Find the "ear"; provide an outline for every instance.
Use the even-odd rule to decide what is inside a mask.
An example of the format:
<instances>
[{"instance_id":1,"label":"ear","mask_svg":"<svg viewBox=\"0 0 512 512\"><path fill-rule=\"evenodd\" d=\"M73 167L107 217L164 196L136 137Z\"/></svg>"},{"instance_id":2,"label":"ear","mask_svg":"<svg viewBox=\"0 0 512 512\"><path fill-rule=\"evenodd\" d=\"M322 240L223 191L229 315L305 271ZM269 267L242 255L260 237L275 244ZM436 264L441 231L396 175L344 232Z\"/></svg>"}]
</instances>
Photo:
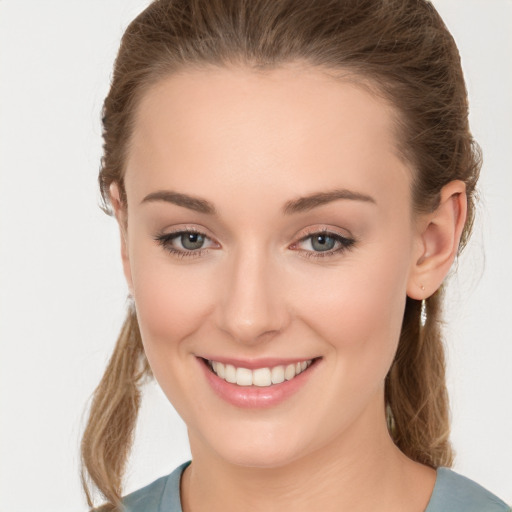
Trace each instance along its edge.
<instances>
[{"instance_id":1,"label":"ear","mask_svg":"<svg viewBox=\"0 0 512 512\"><path fill-rule=\"evenodd\" d=\"M467 207L466 188L464 182L456 180L444 186L441 191L439 204L435 211L421 216L418 220L417 227L418 238L412 266L407 287L407 296L417 300L421 300L433 295L440 286L448 273L457 254L461 235L466 221Z\"/></svg>"},{"instance_id":2,"label":"ear","mask_svg":"<svg viewBox=\"0 0 512 512\"><path fill-rule=\"evenodd\" d=\"M109 190L110 194L110 200L113 208L120 232L121 254L123 269L126 281L131 295L133 296L133 285L129 258L127 224L127 208L125 203L121 199L120 189L118 183L114 182L110 186Z\"/></svg>"}]
</instances>

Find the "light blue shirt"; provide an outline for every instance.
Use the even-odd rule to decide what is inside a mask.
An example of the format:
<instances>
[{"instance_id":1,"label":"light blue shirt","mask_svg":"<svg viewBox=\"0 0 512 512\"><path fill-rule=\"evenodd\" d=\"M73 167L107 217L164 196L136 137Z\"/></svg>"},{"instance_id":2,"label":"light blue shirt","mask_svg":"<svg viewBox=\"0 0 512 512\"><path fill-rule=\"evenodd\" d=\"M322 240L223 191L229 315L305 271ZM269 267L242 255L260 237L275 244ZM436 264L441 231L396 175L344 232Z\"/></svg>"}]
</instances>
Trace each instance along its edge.
<instances>
[{"instance_id":1,"label":"light blue shirt","mask_svg":"<svg viewBox=\"0 0 512 512\"><path fill-rule=\"evenodd\" d=\"M437 469L436 483L430 500L425 512L512 512L510 507L497 497L473 481L446 468L441 467ZM126 512L182 512L180 496L180 481L183 470L190 464L190 460L177 468L170 474L160 478L147 486L128 495L123 500Z\"/></svg>"}]
</instances>

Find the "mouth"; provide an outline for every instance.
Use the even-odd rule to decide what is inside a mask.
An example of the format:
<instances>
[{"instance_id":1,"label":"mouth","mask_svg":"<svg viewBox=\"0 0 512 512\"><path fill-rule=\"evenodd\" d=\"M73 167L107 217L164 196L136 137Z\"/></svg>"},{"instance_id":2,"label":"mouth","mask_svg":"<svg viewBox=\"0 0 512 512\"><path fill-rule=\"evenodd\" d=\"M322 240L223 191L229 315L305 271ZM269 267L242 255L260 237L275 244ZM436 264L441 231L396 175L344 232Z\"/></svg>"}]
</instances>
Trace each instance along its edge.
<instances>
[{"instance_id":1,"label":"mouth","mask_svg":"<svg viewBox=\"0 0 512 512\"><path fill-rule=\"evenodd\" d=\"M253 360L247 361L228 359L219 362L215 357L209 358L196 356L209 386L215 394L228 403L236 407L257 409L274 407L296 395L311 379L313 374L318 373L315 371L323 357L316 357L312 359L269 359L257 361Z\"/></svg>"},{"instance_id":2,"label":"mouth","mask_svg":"<svg viewBox=\"0 0 512 512\"><path fill-rule=\"evenodd\" d=\"M291 363L250 369L243 367L239 367L218 361L201 358L210 371L223 380L229 383L244 387L252 386L261 387L272 387L287 381L291 381L309 368L318 358L303 360Z\"/></svg>"}]
</instances>

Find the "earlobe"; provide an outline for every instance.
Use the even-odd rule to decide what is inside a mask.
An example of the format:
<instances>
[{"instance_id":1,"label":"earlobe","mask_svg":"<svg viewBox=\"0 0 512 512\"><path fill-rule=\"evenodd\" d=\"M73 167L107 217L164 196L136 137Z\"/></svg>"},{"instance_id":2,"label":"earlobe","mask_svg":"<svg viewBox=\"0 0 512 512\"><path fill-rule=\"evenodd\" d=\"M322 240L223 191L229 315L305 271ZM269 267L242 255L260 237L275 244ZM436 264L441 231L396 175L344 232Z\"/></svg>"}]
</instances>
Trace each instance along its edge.
<instances>
[{"instance_id":1,"label":"earlobe","mask_svg":"<svg viewBox=\"0 0 512 512\"><path fill-rule=\"evenodd\" d=\"M407 291L408 296L414 299L421 300L430 296L439 288L447 275L457 254L460 240L466 219L467 211L467 202L465 185L462 181L456 180L445 185L441 191L439 204L435 211L422 216L418 242L418 251L413 262L413 266L409 279Z\"/></svg>"},{"instance_id":2,"label":"earlobe","mask_svg":"<svg viewBox=\"0 0 512 512\"><path fill-rule=\"evenodd\" d=\"M121 199L121 196L119 186L115 181L110 186L109 190L110 194L110 201L113 208L120 232L121 254L123 269L124 273L130 293L133 297L133 286L129 256L128 246L127 225L127 211L126 206Z\"/></svg>"}]
</instances>

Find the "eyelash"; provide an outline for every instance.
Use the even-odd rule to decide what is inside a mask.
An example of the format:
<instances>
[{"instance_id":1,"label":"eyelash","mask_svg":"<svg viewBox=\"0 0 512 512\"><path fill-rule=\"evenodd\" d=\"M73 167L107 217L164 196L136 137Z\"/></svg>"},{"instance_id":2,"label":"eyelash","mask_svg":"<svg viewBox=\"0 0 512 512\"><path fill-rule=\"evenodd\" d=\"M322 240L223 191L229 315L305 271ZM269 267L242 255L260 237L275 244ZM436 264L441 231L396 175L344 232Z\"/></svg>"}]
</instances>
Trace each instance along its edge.
<instances>
[{"instance_id":1,"label":"eyelash","mask_svg":"<svg viewBox=\"0 0 512 512\"><path fill-rule=\"evenodd\" d=\"M297 245L315 236L323 235L333 239L339 246L337 249L325 251L313 251L305 250L301 251L303 256L307 258L322 258L340 255L351 249L355 245L356 241L354 238L349 238L325 229L321 229L312 231L303 237L297 242L293 244L293 246Z\"/></svg>"},{"instance_id":2,"label":"eyelash","mask_svg":"<svg viewBox=\"0 0 512 512\"><path fill-rule=\"evenodd\" d=\"M348 238L325 229L312 231L303 237L297 242L292 245L295 246L315 236L324 235L335 240L339 245L338 249L326 251L317 251L301 250L303 256L307 258L320 258L331 257L345 252L351 249L355 245L356 240L352 238ZM180 258L194 258L199 257L207 253L209 249L185 250L175 249L171 244L173 240L185 234L197 234L209 239L207 235L195 229L191 228L166 234L160 234L155 237L155 241L175 257Z\"/></svg>"},{"instance_id":3,"label":"eyelash","mask_svg":"<svg viewBox=\"0 0 512 512\"><path fill-rule=\"evenodd\" d=\"M187 229L166 234L161 234L156 236L155 239L167 252L171 253L174 257L181 258L187 257L192 258L199 257L208 252L208 249L188 250L183 250L175 249L171 244L173 240L185 234L196 234L201 235L209 239L207 235L195 229L191 228L187 228Z\"/></svg>"}]
</instances>

